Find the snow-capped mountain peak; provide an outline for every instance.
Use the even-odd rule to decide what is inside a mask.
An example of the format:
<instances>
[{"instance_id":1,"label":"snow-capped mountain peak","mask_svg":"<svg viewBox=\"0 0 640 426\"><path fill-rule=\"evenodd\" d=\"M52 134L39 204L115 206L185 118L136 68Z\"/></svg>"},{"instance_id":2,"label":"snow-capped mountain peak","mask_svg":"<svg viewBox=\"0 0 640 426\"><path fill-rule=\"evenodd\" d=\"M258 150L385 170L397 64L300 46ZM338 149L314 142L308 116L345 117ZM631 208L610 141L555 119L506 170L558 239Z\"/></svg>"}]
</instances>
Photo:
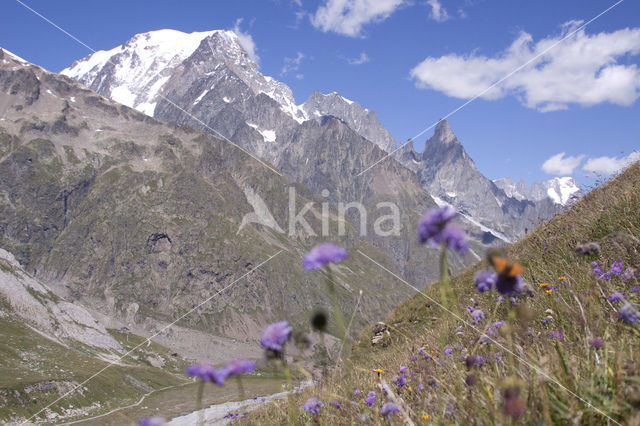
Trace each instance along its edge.
<instances>
[{"instance_id":1,"label":"snow-capped mountain peak","mask_svg":"<svg viewBox=\"0 0 640 426\"><path fill-rule=\"evenodd\" d=\"M148 115L152 115L157 101L157 96L162 86L168 79L173 69L193 53L205 38L219 32L226 33L226 37L235 37L234 33L220 30L214 31L186 33L168 29L164 29L136 35L124 44L108 51L99 51L75 63L69 68L62 70L62 74L77 80L94 90L123 104L136 109Z\"/></svg>"},{"instance_id":2,"label":"snow-capped mountain peak","mask_svg":"<svg viewBox=\"0 0 640 426\"><path fill-rule=\"evenodd\" d=\"M547 188L547 195L555 202L559 204L566 205L571 199L573 195L582 191L579 185L572 177L557 177L543 183Z\"/></svg>"},{"instance_id":3,"label":"snow-capped mountain peak","mask_svg":"<svg viewBox=\"0 0 640 426\"><path fill-rule=\"evenodd\" d=\"M521 200L539 201L547 197L551 199L555 204L565 205L570 202L573 198L578 197L582 194L582 190L579 184L571 177L557 177L541 183L535 182L529 186L523 181L516 183L508 177L498 179L493 182L509 196Z\"/></svg>"},{"instance_id":4,"label":"snow-capped mountain peak","mask_svg":"<svg viewBox=\"0 0 640 426\"><path fill-rule=\"evenodd\" d=\"M279 103L284 111L299 122L307 120L307 114L297 105L289 87L273 78L264 76L258 71L258 66L249 56L243 48L237 35L233 31L217 30L202 32L184 33L176 30L164 29L136 35L124 44L110 50L96 52L81 60L60 73L79 81L95 91L118 102L138 110L152 117L164 85L169 80L175 69L196 52L204 41L203 54L215 57L218 63L222 63L248 85L255 94L264 93Z\"/></svg>"}]
</instances>

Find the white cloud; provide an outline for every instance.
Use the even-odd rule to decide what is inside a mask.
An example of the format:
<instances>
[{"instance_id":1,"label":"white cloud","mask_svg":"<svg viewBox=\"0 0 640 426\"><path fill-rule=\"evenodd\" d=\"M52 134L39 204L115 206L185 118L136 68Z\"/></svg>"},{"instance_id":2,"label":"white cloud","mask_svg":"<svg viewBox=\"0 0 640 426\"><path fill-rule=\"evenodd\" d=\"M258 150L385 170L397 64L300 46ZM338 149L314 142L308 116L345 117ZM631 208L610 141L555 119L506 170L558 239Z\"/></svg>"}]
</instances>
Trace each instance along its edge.
<instances>
[{"instance_id":1,"label":"white cloud","mask_svg":"<svg viewBox=\"0 0 640 426\"><path fill-rule=\"evenodd\" d=\"M280 74L282 76L286 75L291 72L297 72L299 69L301 63L305 56L302 52L297 52L297 56L294 58L284 57L284 64ZM302 75L301 73L297 75ZM297 78L300 79L302 78Z\"/></svg>"},{"instance_id":2,"label":"white cloud","mask_svg":"<svg viewBox=\"0 0 640 426\"><path fill-rule=\"evenodd\" d=\"M449 16L446 10L442 7L441 3L437 0L428 0L427 3L431 8L430 17L436 21L443 22L449 19Z\"/></svg>"},{"instance_id":3,"label":"white cloud","mask_svg":"<svg viewBox=\"0 0 640 426\"><path fill-rule=\"evenodd\" d=\"M409 72L418 87L440 91L451 97L469 99L478 96L486 100L492 100L511 95L515 96L526 106L543 112L566 109L572 104L589 106L605 102L625 106L633 104L640 96L640 69L637 64L628 63L628 58L640 54L640 28L624 29L609 33L604 32L588 35L583 28L552 48L556 43L576 29L582 22L572 21L563 25L561 34L543 39L535 42L530 34L523 32L507 49L492 57L473 54L465 55L450 54L438 58L428 57ZM532 61L496 86L491 86L528 62Z\"/></svg>"},{"instance_id":4,"label":"white cloud","mask_svg":"<svg viewBox=\"0 0 640 426\"><path fill-rule=\"evenodd\" d=\"M544 162L541 168L545 173L555 175L571 175L575 169L582 161L585 155L580 155L575 157L571 156L565 157L566 152L562 152L551 157Z\"/></svg>"},{"instance_id":5,"label":"white cloud","mask_svg":"<svg viewBox=\"0 0 640 426\"><path fill-rule=\"evenodd\" d=\"M588 159L583 167L583 170L599 174L614 174L621 171L628 166L640 160L640 151L635 151L625 157L620 158L604 156L595 158Z\"/></svg>"},{"instance_id":6,"label":"white cloud","mask_svg":"<svg viewBox=\"0 0 640 426\"><path fill-rule=\"evenodd\" d=\"M355 58L345 58L350 65L360 65L366 63L370 61L370 59L366 53L365 52L361 52L359 57Z\"/></svg>"},{"instance_id":7,"label":"white cloud","mask_svg":"<svg viewBox=\"0 0 640 426\"><path fill-rule=\"evenodd\" d=\"M321 6L316 10L315 14L309 17L313 26L325 32L331 31L340 34L353 37L360 37L363 25L373 22L379 22L385 20L397 9L405 3L405 0L326 0L325 4Z\"/></svg>"},{"instance_id":8,"label":"white cloud","mask_svg":"<svg viewBox=\"0 0 640 426\"><path fill-rule=\"evenodd\" d=\"M243 17L236 20L236 21L234 26L232 30L235 33L239 40L240 45L241 45L251 59L257 64L259 64L260 59L256 52L257 49L252 37L248 32L244 32L240 29L240 25L243 21Z\"/></svg>"}]
</instances>

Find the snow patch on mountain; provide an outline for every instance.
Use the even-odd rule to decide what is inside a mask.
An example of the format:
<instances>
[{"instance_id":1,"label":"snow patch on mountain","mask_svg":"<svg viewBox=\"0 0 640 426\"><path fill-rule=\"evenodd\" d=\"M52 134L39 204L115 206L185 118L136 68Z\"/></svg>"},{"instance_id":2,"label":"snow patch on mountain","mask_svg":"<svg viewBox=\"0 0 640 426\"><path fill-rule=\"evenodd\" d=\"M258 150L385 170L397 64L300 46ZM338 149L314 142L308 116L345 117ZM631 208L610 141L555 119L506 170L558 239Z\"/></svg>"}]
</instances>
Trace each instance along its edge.
<instances>
[{"instance_id":1,"label":"snow patch on mountain","mask_svg":"<svg viewBox=\"0 0 640 426\"><path fill-rule=\"evenodd\" d=\"M459 212L457 213L479 228L484 232L488 232L495 236L496 238L500 239L509 244L511 244L513 241L507 237L507 236L500 232L490 228L482 224L469 215ZM440 207L449 206L457 210L455 206L436 196L431 195L435 203ZM477 254L473 254L477 257Z\"/></svg>"}]
</instances>

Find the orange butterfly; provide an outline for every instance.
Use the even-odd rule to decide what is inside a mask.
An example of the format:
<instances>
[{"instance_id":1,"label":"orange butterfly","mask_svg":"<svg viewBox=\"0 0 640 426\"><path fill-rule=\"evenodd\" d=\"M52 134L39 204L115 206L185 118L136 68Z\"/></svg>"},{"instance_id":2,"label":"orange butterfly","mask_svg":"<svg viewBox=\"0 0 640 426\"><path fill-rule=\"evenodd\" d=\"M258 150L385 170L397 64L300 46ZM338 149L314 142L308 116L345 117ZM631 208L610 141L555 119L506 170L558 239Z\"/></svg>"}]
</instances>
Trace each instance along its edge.
<instances>
[{"instance_id":1,"label":"orange butterfly","mask_svg":"<svg viewBox=\"0 0 640 426\"><path fill-rule=\"evenodd\" d=\"M513 263L504 257L494 255L490 255L489 260L492 265L500 275L510 278L512 278L518 275L523 274L526 270L523 266L517 263Z\"/></svg>"}]
</instances>

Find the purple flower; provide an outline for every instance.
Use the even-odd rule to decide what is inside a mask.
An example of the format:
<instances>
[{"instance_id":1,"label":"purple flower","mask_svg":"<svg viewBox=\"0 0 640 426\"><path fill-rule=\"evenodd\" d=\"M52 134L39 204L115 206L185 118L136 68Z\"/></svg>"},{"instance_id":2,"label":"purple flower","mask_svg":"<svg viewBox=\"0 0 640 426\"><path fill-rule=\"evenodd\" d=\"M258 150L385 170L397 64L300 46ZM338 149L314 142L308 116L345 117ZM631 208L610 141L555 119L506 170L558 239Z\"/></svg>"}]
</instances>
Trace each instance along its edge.
<instances>
[{"instance_id":1,"label":"purple flower","mask_svg":"<svg viewBox=\"0 0 640 426\"><path fill-rule=\"evenodd\" d=\"M611 267L609 272L612 274L617 276L621 274L623 269L623 262L619 260L616 260Z\"/></svg>"},{"instance_id":2,"label":"purple flower","mask_svg":"<svg viewBox=\"0 0 640 426\"><path fill-rule=\"evenodd\" d=\"M418 240L420 244L424 244L428 242L432 247L436 247L440 243L442 230L444 229L447 224L457 216L457 212L452 207L447 205L441 208L433 208L423 215L418 224Z\"/></svg>"},{"instance_id":3,"label":"purple flower","mask_svg":"<svg viewBox=\"0 0 640 426\"><path fill-rule=\"evenodd\" d=\"M447 355L452 355L453 351L453 349L451 348L446 348L444 352L446 356Z\"/></svg>"},{"instance_id":4,"label":"purple flower","mask_svg":"<svg viewBox=\"0 0 640 426\"><path fill-rule=\"evenodd\" d=\"M434 208L428 211L420 220L418 224L418 240L421 245L427 243L434 248L443 243L451 250L461 254L465 253L468 248L468 243L464 232L461 228L454 224L450 223L457 215L454 209L448 205L441 208Z\"/></svg>"},{"instance_id":5,"label":"purple flower","mask_svg":"<svg viewBox=\"0 0 640 426\"><path fill-rule=\"evenodd\" d=\"M331 401L330 404L334 406L338 409L341 409L342 408L340 402L336 401Z\"/></svg>"},{"instance_id":6,"label":"purple flower","mask_svg":"<svg viewBox=\"0 0 640 426\"><path fill-rule=\"evenodd\" d=\"M410 358L411 363L412 362L416 362L417 361L417 357L413 356Z\"/></svg>"},{"instance_id":7,"label":"purple flower","mask_svg":"<svg viewBox=\"0 0 640 426\"><path fill-rule=\"evenodd\" d=\"M464 254L468 249L468 242L464 230L458 226L454 224L448 224L443 230L441 234L443 239L450 251L456 252L460 254Z\"/></svg>"},{"instance_id":8,"label":"purple flower","mask_svg":"<svg viewBox=\"0 0 640 426\"><path fill-rule=\"evenodd\" d=\"M417 353L420 355L422 355L426 349L425 347L421 347L421 349L420 347Z\"/></svg>"},{"instance_id":9,"label":"purple flower","mask_svg":"<svg viewBox=\"0 0 640 426\"><path fill-rule=\"evenodd\" d=\"M303 265L305 269L310 270L321 268L332 262L337 263L348 258L348 254L346 250L332 243L328 242L317 245L309 252L303 256Z\"/></svg>"},{"instance_id":10,"label":"purple flower","mask_svg":"<svg viewBox=\"0 0 640 426\"><path fill-rule=\"evenodd\" d=\"M319 414L321 406L322 407L324 407L324 405L321 400L320 400L316 397L310 397L306 402L303 407L305 411L306 411L312 414Z\"/></svg>"},{"instance_id":11,"label":"purple flower","mask_svg":"<svg viewBox=\"0 0 640 426\"><path fill-rule=\"evenodd\" d=\"M503 321L498 321L494 323L487 326L487 334L490 336L496 336L498 333L499 328L503 326L506 323Z\"/></svg>"},{"instance_id":12,"label":"purple flower","mask_svg":"<svg viewBox=\"0 0 640 426\"><path fill-rule=\"evenodd\" d=\"M365 400L365 404L370 407L374 405L376 400L376 392L374 391L370 391L368 394L367 398Z\"/></svg>"},{"instance_id":13,"label":"purple flower","mask_svg":"<svg viewBox=\"0 0 640 426\"><path fill-rule=\"evenodd\" d=\"M630 293L635 293L639 291L640 289L640 287L639 286L635 286L631 288Z\"/></svg>"},{"instance_id":14,"label":"purple flower","mask_svg":"<svg viewBox=\"0 0 640 426\"><path fill-rule=\"evenodd\" d=\"M282 352L283 346L290 337L292 330L287 321L279 321L281 322L274 323L268 326L265 330L260 341L262 347L268 349L278 352Z\"/></svg>"},{"instance_id":15,"label":"purple flower","mask_svg":"<svg viewBox=\"0 0 640 426\"><path fill-rule=\"evenodd\" d=\"M637 308L629 302L626 302L623 307L619 310L618 317L621 321L631 324L635 323L639 318L639 314Z\"/></svg>"},{"instance_id":16,"label":"purple flower","mask_svg":"<svg viewBox=\"0 0 640 426\"><path fill-rule=\"evenodd\" d=\"M227 376L223 370L216 371L212 365L208 364L195 364L187 367L185 371L188 374L194 377L198 377L204 381L209 381L215 383L222 387Z\"/></svg>"},{"instance_id":17,"label":"purple flower","mask_svg":"<svg viewBox=\"0 0 640 426\"><path fill-rule=\"evenodd\" d=\"M420 383L417 387L418 390L424 390L424 386L421 384Z\"/></svg>"},{"instance_id":18,"label":"purple flower","mask_svg":"<svg viewBox=\"0 0 640 426\"><path fill-rule=\"evenodd\" d=\"M475 274L474 279L476 288L479 292L483 292L491 290L495 286L497 279L497 275L493 272L489 270L482 270Z\"/></svg>"},{"instance_id":19,"label":"purple flower","mask_svg":"<svg viewBox=\"0 0 640 426\"><path fill-rule=\"evenodd\" d=\"M357 389L353 392L353 396L356 396L360 394L360 393L359 389Z\"/></svg>"},{"instance_id":20,"label":"purple flower","mask_svg":"<svg viewBox=\"0 0 640 426\"><path fill-rule=\"evenodd\" d=\"M549 334L549 335L551 338L555 338L559 340L562 340L563 338L563 334L561 332L557 331L554 331Z\"/></svg>"},{"instance_id":21,"label":"purple flower","mask_svg":"<svg viewBox=\"0 0 640 426\"><path fill-rule=\"evenodd\" d=\"M616 302L623 301L625 298L624 294L623 294L619 292L616 292L614 293L607 299L611 302Z\"/></svg>"},{"instance_id":22,"label":"purple flower","mask_svg":"<svg viewBox=\"0 0 640 426\"><path fill-rule=\"evenodd\" d=\"M403 387L406 383L406 379L404 375L400 375L396 380L395 382L398 387Z\"/></svg>"},{"instance_id":23,"label":"purple flower","mask_svg":"<svg viewBox=\"0 0 640 426\"><path fill-rule=\"evenodd\" d=\"M483 320L485 317L485 315L483 311L479 309L475 309L471 314L473 321L474 324L476 324Z\"/></svg>"},{"instance_id":24,"label":"purple flower","mask_svg":"<svg viewBox=\"0 0 640 426\"><path fill-rule=\"evenodd\" d=\"M382 416L387 417L387 416L395 414L399 412L399 409L394 403L390 402L386 402L382 407L380 412Z\"/></svg>"},{"instance_id":25,"label":"purple flower","mask_svg":"<svg viewBox=\"0 0 640 426\"><path fill-rule=\"evenodd\" d=\"M255 362L244 359L245 360L236 360L231 361L220 370L226 372L227 376L237 375L246 373L250 373L254 371L257 367L257 363Z\"/></svg>"},{"instance_id":26,"label":"purple flower","mask_svg":"<svg viewBox=\"0 0 640 426\"><path fill-rule=\"evenodd\" d=\"M599 266L598 262L594 261L595 262L592 262L593 273L597 276L599 277L603 275L603 271L602 270Z\"/></svg>"},{"instance_id":27,"label":"purple flower","mask_svg":"<svg viewBox=\"0 0 640 426\"><path fill-rule=\"evenodd\" d=\"M158 417L151 417L153 418L146 417L142 417L144 418L140 418L138 422L138 426L163 426L167 424L166 420L164 418Z\"/></svg>"},{"instance_id":28,"label":"purple flower","mask_svg":"<svg viewBox=\"0 0 640 426\"><path fill-rule=\"evenodd\" d=\"M499 362L502 361L502 357L501 353L495 353L494 356L494 360L495 362Z\"/></svg>"},{"instance_id":29,"label":"purple flower","mask_svg":"<svg viewBox=\"0 0 640 426\"><path fill-rule=\"evenodd\" d=\"M402 374L406 372L408 369L408 367L406 366L401 366L398 371L398 374Z\"/></svg>"},{"instance_id":30,"label":"purple flower","mask_svg":"<svg viewBox=\"0 0 640 426\"><path fill-rule=\"evenodd\" d=\"M612 274L609 272L605 273L604 273L599 277L605 281L609 281L612 277Z\"/></svg>"},{"instance_id":31,"label":"purple flower","mask_svg":"<svg viewBox=\"0 0 640 426\"><path fill-rule=\"evenodd\" d=\"M589 341L590 345L596 349L598 349L602 348L604 343L602 338L594 338Z\"/></svg>"}]
</instances>

